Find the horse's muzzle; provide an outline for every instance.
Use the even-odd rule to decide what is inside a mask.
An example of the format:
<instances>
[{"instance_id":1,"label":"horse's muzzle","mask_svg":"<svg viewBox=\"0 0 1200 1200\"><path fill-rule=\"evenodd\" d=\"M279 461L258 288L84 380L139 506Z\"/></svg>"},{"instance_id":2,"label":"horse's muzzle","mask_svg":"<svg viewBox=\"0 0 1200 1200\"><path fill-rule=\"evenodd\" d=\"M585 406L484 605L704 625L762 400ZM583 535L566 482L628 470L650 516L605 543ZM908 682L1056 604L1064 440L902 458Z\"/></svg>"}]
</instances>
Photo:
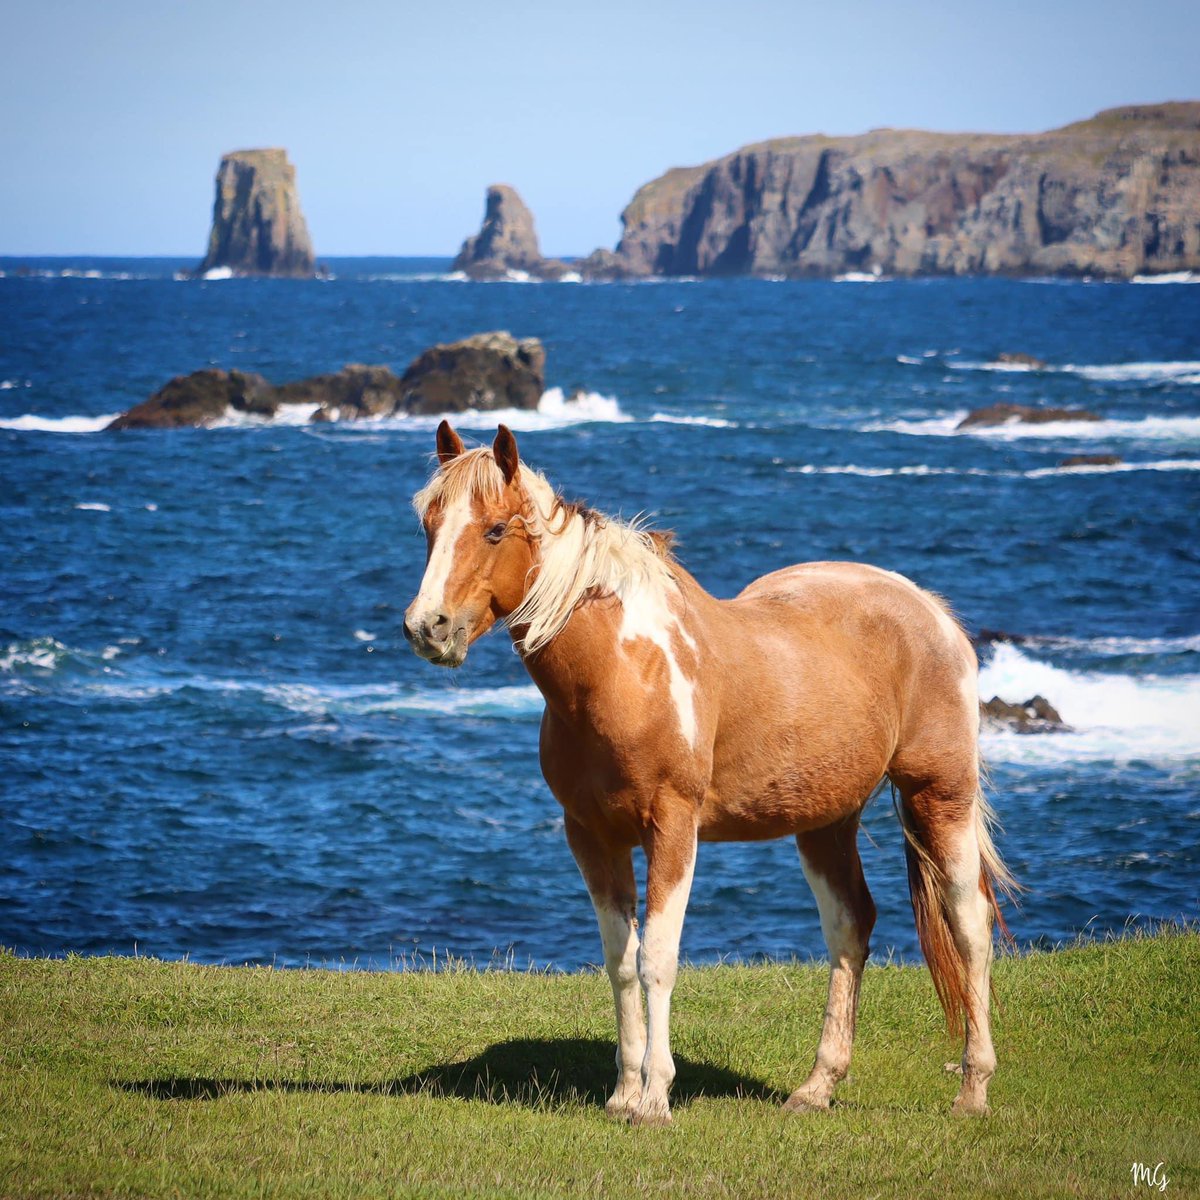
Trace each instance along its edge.
<instances>
[{"instance_id":1,"label":"horse's muzzle","mask_svg":"<svg viewBox=\"0 0 1200 1200\"><path fill-rule=\"evenodd\" d=\"M461 665L465 659L467 651L467 632L463 625L453 625L447 615L439 613L420 619L406 613L403 628L405 637L409 642L417 656L436 665L455 668Z\"/></svg>"}]
</instances>

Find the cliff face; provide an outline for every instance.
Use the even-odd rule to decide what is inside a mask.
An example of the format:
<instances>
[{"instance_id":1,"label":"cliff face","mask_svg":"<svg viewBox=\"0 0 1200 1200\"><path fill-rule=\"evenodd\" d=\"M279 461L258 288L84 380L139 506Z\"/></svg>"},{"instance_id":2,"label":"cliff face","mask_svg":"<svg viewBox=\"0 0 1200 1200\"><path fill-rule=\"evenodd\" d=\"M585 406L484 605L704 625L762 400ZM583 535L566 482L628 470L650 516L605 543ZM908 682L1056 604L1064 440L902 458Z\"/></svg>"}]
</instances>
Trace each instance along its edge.
<instances>
[{"instance_id":1,"label":"cliff face","mask_svg":"<svg viewBox=\"0 0 1200 1200\"><path fill-rule=\"evenodd\" d=\"M477 279L503 279L512 271L520 271L543 278L559 278L569 270L561 261L542 258L532 214L514 188L503 184L494 184L487 189L484 220L479 233L465 239L453 265L453 270L462 271Z\"/></svg>"},{"instance_id":2,"label":"cliff face","mask_svg":"<svg viewBox=\"0 0 1200 1200\"><path fill-rule=\"evenodd\" d=\"M212 225L206 257L197 269L197 274L224 267L238 274L260 275L313 276L315 269L313 249L297 193L294 168L282 148L231 152L223 156L217 176Z\"/></svg>"},{"instance_id":3,"label":"cliff face","mask_svg":"<svg viewBox=\"0 0 1200 1200\"><path fill-rule=\"evenodd\" d=\"M855 270L896 275L989 273L1117 275L1200 269L1200 102L1124 107L1041 135L964 135L882 130L851 138L799 137L753 145L703 166L673 170L641 188L622 215L623 235L615 255L600 251L584 264L603 274L738 274L831 275Z\"/></svg>"}]
</instances>

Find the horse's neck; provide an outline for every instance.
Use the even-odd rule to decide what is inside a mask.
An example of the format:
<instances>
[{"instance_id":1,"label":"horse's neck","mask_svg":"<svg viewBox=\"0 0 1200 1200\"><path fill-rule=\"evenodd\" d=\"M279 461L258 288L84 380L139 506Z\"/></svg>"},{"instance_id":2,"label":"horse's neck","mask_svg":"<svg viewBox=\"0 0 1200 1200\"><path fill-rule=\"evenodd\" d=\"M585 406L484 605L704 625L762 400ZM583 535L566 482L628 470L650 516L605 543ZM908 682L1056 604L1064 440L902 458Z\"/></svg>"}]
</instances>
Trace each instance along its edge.
<instances>
[{"instance_id":1,"label":"horse's neck","mask_svg":"<svg viewBox=\"0 0 1200 1200\"><path fill-rule=\"evenodd\" d=\"M586 711L588 700L601 686L612 683L613 674L623 669L622 643L644 638L671 652L672 639L678 635L698 654L697 644L703 640L697 627L704 605L717 603L686 572L677 571L677 586L668 589L652 582L637 585L622 597L611 594L588 598L578 605L561 631L539 651L525 659L526 668L553 711L569 719Z\"/></svg>"}]
</instances>

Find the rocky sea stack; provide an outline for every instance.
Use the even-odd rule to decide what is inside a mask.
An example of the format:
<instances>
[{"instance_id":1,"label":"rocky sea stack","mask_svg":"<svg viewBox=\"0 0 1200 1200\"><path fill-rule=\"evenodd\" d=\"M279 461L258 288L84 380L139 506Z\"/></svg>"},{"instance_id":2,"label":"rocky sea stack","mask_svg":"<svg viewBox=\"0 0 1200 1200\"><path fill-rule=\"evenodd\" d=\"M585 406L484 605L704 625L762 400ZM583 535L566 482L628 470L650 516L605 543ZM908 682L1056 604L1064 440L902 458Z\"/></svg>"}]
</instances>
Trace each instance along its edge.
<instances>
[{"instance_id":1,"label":"rocky sea stack","mask_svg":"<svg viewBox=\"0 0 1200 1200\"><path fill-rule=\"evenodd\" d=\"M1200 270L1200 101L1121 107L1051 132L1031 135L953 134L881 129L856 137L796 136L750 145L714 162L669 171L640 189L622 215L623 235L615 252L600 250L579 265L588 277L746 274L824 277L853 272L889 275L1090 275L1112 277Z\"/></svg>"},{"instance_id":2,"label":"rocky sea stack","mask_svg":"<svg viewBox=\"0 0 1200 1200\"><path fill-rule=\"evenodd\" d=\"M281 418L289 423L332 421L507 408L536 409L544 391L545 351L539 339L516 339L506 332L490 332L430 348L417 357L400 377L387 366L350 364L338 371L274 386L259 374L209 368L174 378L152 396L115 419L107 428L111 430L158 428L203 427L239 418L267 421Z\"/></svg>"},{"instance_id":3,"label":"rocky sea stack","mask_svg":"<svg viewBox=\"0 0 1200 1200\"><path fill-rule=\"evenodd\" d=\"M532 214L514 188L504 184L494 184L487 189L484 220L479 232L465 240L453 264L453 270L463 272L475 279L502 279L511 277L513 271L544 279L560 279L572 269L560 261L542 258Z\"/></svg>"},{"instance_id":4,"label":"rocky sea stack","mask_svg":"<svg viewBox=\"0 0 1200 1200\"><path fill-rule=\"evenodd\" d=\"M284 149L239 150L223 156L216 178L216 191L208 252L196 271L197 276L213 270L226 270L238 275L310 277L317 273L313 249L298 197L294 169Z\"/></svg>"}]
</instances>

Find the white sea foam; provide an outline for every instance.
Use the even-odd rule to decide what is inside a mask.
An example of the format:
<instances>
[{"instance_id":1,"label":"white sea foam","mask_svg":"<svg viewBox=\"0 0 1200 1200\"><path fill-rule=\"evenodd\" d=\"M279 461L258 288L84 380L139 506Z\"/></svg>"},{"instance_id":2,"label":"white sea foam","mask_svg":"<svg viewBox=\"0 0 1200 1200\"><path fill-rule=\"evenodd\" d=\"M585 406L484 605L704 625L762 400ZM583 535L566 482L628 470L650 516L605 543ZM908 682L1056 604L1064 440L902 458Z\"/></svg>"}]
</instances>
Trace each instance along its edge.
<instances>
[{"instance_id":1,"label":"white sea foam","mask_svg":"<svg viewBox=\"0 0 1200 1200\"><path fill-rule=\"evenodd\" d=\"M951 370L1014 373L1040 372L1077 375L1095 382L1128 382L1200 384L1200 361L1153 361L1101 364L1068 364L1039 367L1023 363L959 360L946 363Z\"/></svg>"},{"instance_id":2,"label":"white sea foam","mask_svg":"<svg viewBox=\"0 0 1200 1200\"><path fill-rule=\"evenodd\" d=\"M1167 273L1150 275L1135 275L1130 282L1136 284L1149 284L1153 285L1168 284L1189 284L1200 283L1200 273L1189 271Z\"/></svg>"},{"instance_id":3,"label":"white sea foam","mask_svg":"<svg viewBox=\"0 0 1200 1200\"><path fill-rule=\"evenodd\" d=\"M75 510L86 511L107 512L111 512L111 507L107 504L100 502L81 502L74 505Z\"/></svg>"},{"instance_id":4,"label":"white sea foam","mask_svg":"<svg viewBox=\"0 0 1200 1200\"><path fill-rule=\"evenodd\" d=\"M965 409L945 415L922 419L904 419L869 424L862 427L862 432L892 432L917 436L951 436L960 435L1010 441L1029 439L1083 439L1091 441L1114 440L1193 441L1200 439L1200 417L1181 416L1122 419L1115 418L1096 421L1065 420L1035 424L1013 420L1003 425L957 428L969 411Z\"/></svg>"},{"instance_id":5,"label":"white sea foam","mask_svg":"<svg viewBox=\"0 0 1200 1200\"><path fill-rule=\"evenodd\" d=\"M897 355L895 360L899 363L905 365L923 365L925 361L924 357L918 358L905 355Z\"/></svg>"},{"instance_id":6,"label":"white sea foam","mask_svg":"<svg viewBox=\"0 0 1200 1200\"><path fill-rule=\"evenodd\" d=\"M1172 459L1104 465L1059 466L1022 470L994 470L982 468L963 468L916 464L888 467L867 466L852 464L825 465L821 464L792 465L785 468L786 473L806 475L848 475L875 478L899 476L976 476L1006 478L1032 478L1154 471L1200 471L1200 459Z\"/></svg>"},{"instance_id":7,"label":"white sea foam","mask_svg":"<svg viewBox=\"0 0 1200 1200\"><path fill-rule=\"evenodd\" d=\"M10 643L0 658L0 672L9 673L25 668L49 671L54 670L71 652L67 646L53 637L39 637L24 641Z\"/></svg>"},{"instance_id":8,"label":"white sea foam","mask_svg":"<svg viewBox=\"0 0 1200 1200\"><path fill-rule=\"evenodd\" d=\"M545 704L538 689L533 684L491 688L426 688L407 690L391 685L344 686L297 684L271 685L263 689L263 697L300 715L311 717L388 715L421 717L433 714L508 717L526 717L540 715Z\"/></svg>"},{"instance_id":9,"label":"white sea foam","mask_svg":"<svg viewBox=\"0 0 1200 1200\"><path fill-rule=\"evenodd\" d=\"M371 632L361 629L357 629L353 631L353 637L359 641L369 643L376 640L377 635Z\"/></svg>"},{"instance_id":10,"label":"white sea foam","mask_svg":"<svg viewBox=\"0 0 1200 1200\"><path fill-rule=\"evenodd\" d=\"M91 433L103 430L118 414L114 413L100 416L89 416L75 415L55 418L31 414L26 414L20 417L0 419L0 429L6 429L30 432L79 433Z\"/></svg>"},{"instance_id":11,"label":"white sea foam","mask_svg":"<svg viewBox=\"0 0 1200 1200\"><path fill-rule=\"evenodd\" d=\"M6 380L0 380L0 390L10 390L22 388L27 388L31 386L31 381L27 380Z\"/></svg>"},{"instance_id":12,"label":"white sea foam","mask_svg":"<svg viewBox=\"0 0 1200 1200\"><path fill-rule=\"evenodd\" d=\"M833 277L832 281L838 283L875 283L883 281L885 277L877 269L874 273L860 272L847 272Z\"/></svg>"},{"instance_id":13,"label":"white sea foam","mask_svg":"<svg viewBox=\"0 0 1200 1200\"><path fill-rule=\"evenodd\" d=\"M366 430L385 428L412 430L434 430L443 418L451 420L455 427L473 430L494 430L499 423L504 423L517 432L534 432L558 429L584 423L629 423L635 419L622 411L617 398L594 392L579 392L568 397L561 388L555 387L544 392L536 410L519 409L469 410L459 413L407 416L355 422L347 426L348 430Z\"/></svg>"},{"instance_id":14,"label":"white sea foam","mask_svg":"<svg viewBox=\"0 0 1200 1200\"><path fill-rule=\"evenodd\" d=\"M204 272L201 278L207 281L220 281L232 279L234 277L234 273L232 269L228 267L214 267Z\"/></svg>"},{"instance_id":15,"label":"white sea foam","mask_svg":"<svg viewBox=\"0 0 1200 1200\"><path fill-rule=\"evenodd\" d=\"M697 415L681 415L656 412L650 418L651 422L684 425L703 426L715 428L736 428L736 422L720 418Z\"/></svg>"},{"instance_id":16,"label":"white sea foam","mask_svg":"<svg viewBox=\"0 0 1200 1200\"><path fill-rule=\"evenodd\" d=\"M1024 736L1009 732L984 734L983 751L988 760L1047 764L1065 761L1158 761L1200 758L1200 675L1155 676L1073 671L1037 659L1016 646L1003 643L996 646L992 658L980 671L979 694L984 700L996 695L1016 704L1038 694L1045 695L1075 732Z\"/></svg>"},{"instance_id":17,"label":"white sea foam","mask_svg":"<svg viewBox=\"0 0 1200 1200\"><path fill-rule=\"evenodd\" d=\"M280 405L274 417L244 412L229 408L221 419L211 424L208 428L227 428L277 426L292 426L307 425L320 405L315 403Z\"/></svg>"},{"instance_id":18,"label":"white sea foam","mask_svg":"<svg viewBox=\"0 0 1200 1200\"><path fill-rule=\"evenodd\" d=\"M1142 637L1120 636L1082 638L1052 635L1031 637L1030 642L1044 648L1079 650L1095 655L1116 656L1174 654L1192 652L1200 653L1200 634L1171 637Z\"/></svg>"}]
</instances>

